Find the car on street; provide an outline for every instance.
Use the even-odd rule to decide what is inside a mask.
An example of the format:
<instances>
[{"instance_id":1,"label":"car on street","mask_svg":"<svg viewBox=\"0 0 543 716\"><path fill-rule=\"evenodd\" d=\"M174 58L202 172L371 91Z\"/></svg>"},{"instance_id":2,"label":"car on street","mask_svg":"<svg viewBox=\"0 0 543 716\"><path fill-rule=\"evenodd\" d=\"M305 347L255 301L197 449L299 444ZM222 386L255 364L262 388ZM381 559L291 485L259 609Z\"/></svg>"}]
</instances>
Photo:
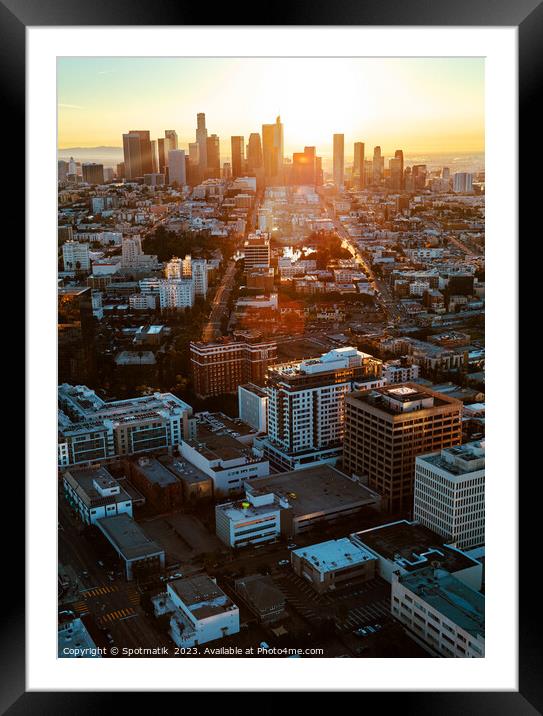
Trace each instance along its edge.
<instances>
[{"instance_id":1,"label":"car on street","mask_svg":"<svg viewBox=\"0 0 543 716\"><path fill-rule=\"evenodd\" d=\"M288 566L290 563L290 561L286 559L282 560L279 560L278 563L279 566Z\"/></svg>"}]
</instances>

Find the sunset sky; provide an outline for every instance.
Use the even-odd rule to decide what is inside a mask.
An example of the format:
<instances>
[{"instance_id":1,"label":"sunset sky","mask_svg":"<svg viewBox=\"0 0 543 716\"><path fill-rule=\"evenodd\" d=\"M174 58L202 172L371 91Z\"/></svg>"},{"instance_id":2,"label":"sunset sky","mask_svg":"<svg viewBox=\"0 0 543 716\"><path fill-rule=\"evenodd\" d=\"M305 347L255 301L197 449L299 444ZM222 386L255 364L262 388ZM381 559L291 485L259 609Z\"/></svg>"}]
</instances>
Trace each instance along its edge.
<instances>
[{"instance_id":1,"label":"sunset sky","mask_svg":"<svg viewBox=\"0 0 543 716\"><path fill-rule=\"evenodd\" d=\"M480 58L300 58L240 58L93 58L58 58L58 148L77 147L122 146L122 134L132 129L150 129L152 139L163 135L166 128L177 130L181 149L194 139L197 112L205 112L208 132L220 135L222 156L230 155L230 135L244 135L247 142L250 132L261 132L262 123L271 123L279 113L284 125L285 156L314 144L324 157L332 153L332 133L345 133L346 156L352 154L353 141L365 141L369 149L378 144L386 155L400 147L408 152L484 152L484 59Z\"/></svg>"}]
</instances>

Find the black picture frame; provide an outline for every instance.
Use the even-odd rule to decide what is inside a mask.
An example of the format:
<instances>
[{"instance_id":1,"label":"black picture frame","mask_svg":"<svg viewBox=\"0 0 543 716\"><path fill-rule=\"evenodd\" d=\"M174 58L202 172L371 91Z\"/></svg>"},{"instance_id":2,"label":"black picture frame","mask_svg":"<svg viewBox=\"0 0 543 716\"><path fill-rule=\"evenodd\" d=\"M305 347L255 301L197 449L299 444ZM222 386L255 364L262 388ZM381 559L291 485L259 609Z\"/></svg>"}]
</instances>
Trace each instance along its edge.
<instances>
[{"instance_id":1,"label":"black picture frame","mask_svg":"<svg viewBox=\"0 0 543 716\"><path fill-rule=\"evenodd\" d=\"M527 175L528 161L533 161L532 140L540 134L539 85L543 61L543 5L541 0L404 0L400 4L393 0L336 0L332 3L303 0L295 4L274 4L267 17L273 17L275 25L452 26L513 26L518 28L519 88L520 112L519 133L519 176ZM21 153L25 143L25 31L28 26L142 25L147 26L188 25L201 26L202 12L197 3L180 4L178 0L97 0L85 3L72 0L0 0L0 83L4 108L3 118L9 122L4 137L9 138L7 150L13 152L11 181L19 173L20 217L24 215ZM528 518L520 521L520 562L522 583L519 599L519 692L364 693L363 708L371 707L369 700L387 698L386 706L420 714L543 714L543 672L538 627L540 605L534 581L536 572L535 538ZM10 574L4 589L8 599L2 615L0 658L0 712L15 716L26 714L68 714L109 713L127 694L116 694L72 692L26 692L25 685L24 555L24 530L20 520L4 552L4 574ZM259 24L254 5L237 2L234 6L215 7L212 12L214 26L227 25ZM525 181L520 194L520 216L529 217L528 207L538 206L539 183ZM527 513L527 501L536 502L542 491L533 472L528 496L520 492L521 515ZM10 479L10 502L24 505L24 481ZM270 693L259 709L271 713L280 694ZM504 578L515 578L508 566L504 565ZM148 697L138 693L140 705L148 704ZM206 696L206 706L212 706L207 697L223 695L209 692ZM252 23L238 22L243 18L251 18ZM508 349L515 350L514 339Z\"/></svg>"}]
</instances>

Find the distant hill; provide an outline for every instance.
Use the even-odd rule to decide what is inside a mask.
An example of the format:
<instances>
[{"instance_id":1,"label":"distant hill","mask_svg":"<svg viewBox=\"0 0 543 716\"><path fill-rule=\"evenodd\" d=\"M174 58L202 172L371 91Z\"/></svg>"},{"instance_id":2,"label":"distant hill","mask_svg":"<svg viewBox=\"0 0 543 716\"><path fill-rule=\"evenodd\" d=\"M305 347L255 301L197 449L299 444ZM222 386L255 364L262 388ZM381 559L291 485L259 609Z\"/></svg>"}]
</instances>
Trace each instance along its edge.
<instances>
[{"instance_id":1,"label":"distant hill","mask_svg":"<svg viewBox=\"0 0 543 716\"><path fill-rule=\"evenodd\" d=\"M100 146L95 147L74 147L58 149L58 159L68 159L73 156L75 161L86 162L92 162L101 163L105 165L114 167L118 163L123 161L123 151L122 147Z\"/></svg>"}]
</instances>

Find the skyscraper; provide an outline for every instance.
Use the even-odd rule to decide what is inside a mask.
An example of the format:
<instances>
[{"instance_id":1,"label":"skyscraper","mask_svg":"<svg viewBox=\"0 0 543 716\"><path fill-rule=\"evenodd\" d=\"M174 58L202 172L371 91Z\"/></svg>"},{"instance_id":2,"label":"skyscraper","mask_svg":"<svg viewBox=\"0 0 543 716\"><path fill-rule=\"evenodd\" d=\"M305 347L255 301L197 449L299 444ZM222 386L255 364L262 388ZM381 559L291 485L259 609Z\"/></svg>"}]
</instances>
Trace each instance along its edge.
<instances>
[{"instance_id":1,"label":"skyscraper","mask_svg":"<svg viewBox=\"0 0 543 716\"><path fill-rule=\"evenodd\" d=\"M204 178L207 167L207 131L206 126L205 113L198 113L197 118L196 141L199 147L199 162L200 176Z\"/></svg>"},{"instance_id":2,"label":"skyscraper","mask_svg":"<svg viewBox=\"0 0 543 716\"><path fill-rule=\"evenodd\" d=\"M213 178L220 178L220 144L219 137L215 134L213 134L207 138L207 161L208 175Z\"/></svg>"},{"instance_id":3,"label":"skyscraper","mask_svg":"<svg viewBox=\"0 0 543 716\"><path fill-rule=\"evenodd\" d=\"M280 183L282 180L283 164L284 159L283 148L283 125L280 120L280 116L277 116L275 124L266 124L262 125L263 161L265 178L268 183Z\"/></svg>"},{"instance_id":4,"label":"skyscraper","mask_svg":"<svg viewBox=\"0 0 543 716\"><path fill-rule=\"evenodd\" d=\"M168 154L171 148L172 149L174 148L170 146L170 139L166 138L159 138L157 141L157 150L158 154L159 170L161 173L165 173L168 165Z\"/></svg>"},{"instance_id":5,"label":"skyscraper","mask_svg":"<svg viewBox=\"0 0 543 716\"><path fill-rule=\"evenodd\" d=\"M373 185L380 185L383 179L384 175L384 158L381 154L381 147L379 146L374 147L373 162Z\"/></svg>"},{"instance_id":6,"label":"skyscraper","mask_svg":"<svg viewBox=\"0 0 543 716\"><path fill-rule=\"evenodd\" d=\"M394 190L400 190L402 187L403 172L402 171L402 161L399 157L394 157L389 160L390 183L390 187Z\"/></svg>"},{"instance_id":7,"label":"skyscraper","mask_svg":"<svg viewBox=\"0 0 543 716\"><path fill-rule=\"evenodd\" d=\"M175 130L165 130L165 138L169 139L170 143L170 150L174 150L178 149L178 138L177 134Z\"/></svg>"},{"instance_id":8,"label":"skyscraper","mask_svg":"<svg viewBox=\"0 0 543 716\"><path fill-rule=\"evenodd\" d=\"M251 133L249 137L247 148L247 167L249 172L256 170L261 168L263 163L261 139L259 133Z\"/></svg>"},{"instance_id":9,"label":"skyscraper","mask_svg":"<svg viewBox=\"0 0 543 716\"><path fill-rule=\"evenodd\" d=\"M185 154L184 150L171 150L168 154L169 178L169 184L176 184L183 187L186 183L185 158Z\"/></svg>"},{"instance_id":10,"label":"skyscraper","mask_svg":"<svg viewBox=\"0 0 543 716\"><path fill-rule=\"evenodd\" d=\"M243 168L244 160L244 136L231 136L231 151L232 155L231 159L232 167L232 175L234 179L244 174Z\"/></svg>"},{"instance_id":11,"label":"skyscraper","mask_svg":"<svg viewBox=\"0 0 543 716\"><path fill-rule=\"evenodd\" d=\"M403 189L404 184L403 180L404 170L404 159L403 150L396 150L395 153L395 158L399 160L400 164L400 169L399 167L400 175L400 184L399 188Z\"/></svg>"},{"instance_id":12,"label":"skyscraper","mask_svg":"<svg viewBox=\"0 0 543 716\"><path fill-rule=\"evenodd\" d=\"M292 185L315 185L317 182L317 160L315 147L305 147L303 153L299 152L293 154L293 160L290 181Z\"/></svg>"},{"instance_id":13,"label":"skyscraper","mask_svg":"<svg viewBox=\"0 0 543 716\"><path fill-rule=\"evenodd\" d=\"M127 179L133 179L140 178L147 173L153 173L152 152L151 147L150 132L146 130L130 130L127 134L123 134L123 147L125 171L125 175Z\"/></svg>"},{"instance_id":14,"label":"skyscraper","mask_svg":"<svg viewBox=\"0 0 543 716\"><path fill-rule=\"evenodd\" d=\"M354 185L360 188L365 185L364 159L365 153L365 146L363 142L356 142L354 145L354 159L352 177Z\"/></svg>"},{"instance_id":15,"label":"skyscraper","mask_svg":"<svg viewBox=\"0 0 543 716\"><path fill-rule=\"evenodd\" d=\"M335 186L337 190L342 190L344 186L344 134L333 134L333 177Z\"/></svg>"}]
</instances>

